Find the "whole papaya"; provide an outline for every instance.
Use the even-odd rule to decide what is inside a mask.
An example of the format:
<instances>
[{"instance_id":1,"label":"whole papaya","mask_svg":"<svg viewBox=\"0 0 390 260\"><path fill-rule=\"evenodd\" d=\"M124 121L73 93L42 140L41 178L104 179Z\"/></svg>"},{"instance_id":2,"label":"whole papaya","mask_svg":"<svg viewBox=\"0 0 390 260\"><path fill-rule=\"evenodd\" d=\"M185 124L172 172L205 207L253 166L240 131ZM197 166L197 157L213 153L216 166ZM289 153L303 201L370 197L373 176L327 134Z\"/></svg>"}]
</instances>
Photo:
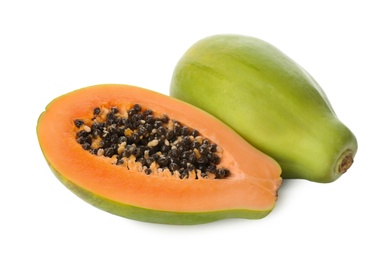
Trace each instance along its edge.
<instances>
[{"instance_id":1,"label":"whole papaya","mask_svg":"<svg viewBox=\"0 0 390 260\"><path fill-rule=\"evenodd\" d=\"M236 131L258 149L266 153L278 161L282 168L282 177L305 179L317 182L332 182L345 173L352 164L357 150L357 140L352 132L339 120L323 90L308 72L274 46L257 38L240 35L214 35L200 40L188 49L179 61L173 73L170 89L170 95L201 108L223 121Z\"/></svg>"}]
</instances>

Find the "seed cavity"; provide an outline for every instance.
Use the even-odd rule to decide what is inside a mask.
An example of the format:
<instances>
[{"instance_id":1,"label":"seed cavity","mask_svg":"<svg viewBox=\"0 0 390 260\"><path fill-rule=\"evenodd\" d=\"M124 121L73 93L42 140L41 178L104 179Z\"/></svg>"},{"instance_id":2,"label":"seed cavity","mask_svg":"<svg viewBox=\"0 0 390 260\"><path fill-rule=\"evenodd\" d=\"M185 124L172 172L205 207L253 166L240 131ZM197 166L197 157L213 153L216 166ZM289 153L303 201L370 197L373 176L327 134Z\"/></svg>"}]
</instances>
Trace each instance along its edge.
<instances>
[{"instance_id":1,"label":"seed cavity","mask_svg":"<svg viewBox=\"0 0 390 260\"><path fill-rule=\"evenodd\" d=\"M127 109L115 106L94 108L90 119L74 119L76 141L80 144L83 149L97 156L103 156L111 159L111 163L129 169L138 171L147 175L172 176L182 179L222 179L228 177L230 173L229 169L218 167L222 156L222 149L217 145L201 135L199 131L183 124L177 120L171 119L166 115L157 115L150 109L145 109L139 104L135 104Z\"/></svg>"}]
</instances>

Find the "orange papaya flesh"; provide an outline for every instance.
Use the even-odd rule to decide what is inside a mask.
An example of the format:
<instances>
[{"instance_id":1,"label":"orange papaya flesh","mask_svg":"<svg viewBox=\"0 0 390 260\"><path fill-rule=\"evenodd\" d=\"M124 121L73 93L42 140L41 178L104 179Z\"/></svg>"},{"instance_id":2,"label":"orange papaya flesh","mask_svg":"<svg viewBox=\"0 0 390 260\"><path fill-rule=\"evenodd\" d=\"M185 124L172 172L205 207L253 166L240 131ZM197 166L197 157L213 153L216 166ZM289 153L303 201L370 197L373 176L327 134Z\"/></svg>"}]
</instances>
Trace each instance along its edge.
<instances>
[{"instance_id":1,"label":"orange papaya flesh","mask_svg":"<svg viewBox=\"0 0 390 260\"><path fill-rule=\"evenodd\" d=\"M274 207L277 199L277 192L282 182L280 166L274 159L254 148L230 128L212 116L193 106L165 95L145 89L128 85L108 84L83 88L58 97L52 101L38 119L37 132L39 143L45 158L56 177L69 189L87 202L105 211L127 218L149 222L173 224L200 224L227 218L240 218L257 219L268 215ZM126 146L121 143L115 146L104 144L105 134L110 135L108 127L110 117L115 114L124 122L130 120L129 110L139 105L143 108L138 114L146 114L148 110L153 112L154 120L160 119L166 116L170 120L164 125L172 131L174 122L178 122L192 131L197 130L196 136L189 135L191 140L204 140L216 151L205 156L216 159L211 167L220 171L205 170L204 163L196 164L202 156L190 149L196 156L191 168L171 170L168 165L160 168L156 157L169 154L158 150L164 143L170 150L177 149L177 139L183 140L182 136L169 140L160 140L158 145L153 138L143 142L143 146L150 148L144 157L155 157L156 161L147 163L133 154L124 155L125 147L130 145L132 134L139 131L139 127L120 127L120 122L114 122L115 127L122 129L122 136L127 137ZM98 138L90 140L97 123L107 124ZM152 134L156 135L157 128L141 137L150 139ZM116 148L114 154L107 152L111 146ZM145 124L145 118L139 120L138 124Z\"/></svg>"}]
</instances>

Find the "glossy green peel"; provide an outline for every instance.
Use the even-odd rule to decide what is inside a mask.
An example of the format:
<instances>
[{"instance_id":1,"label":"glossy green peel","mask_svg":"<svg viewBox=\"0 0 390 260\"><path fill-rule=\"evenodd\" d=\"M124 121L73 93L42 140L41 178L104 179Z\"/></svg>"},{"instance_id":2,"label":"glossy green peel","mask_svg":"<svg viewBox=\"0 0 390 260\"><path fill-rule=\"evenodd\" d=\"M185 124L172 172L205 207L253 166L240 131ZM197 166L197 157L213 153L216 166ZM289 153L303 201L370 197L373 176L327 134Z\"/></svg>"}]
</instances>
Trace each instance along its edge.
<instances>
[{"instance_id":1,"label":"glossy green peel","mask_svg":"<svg viewBox=\"0 0 390 260\"><path fill-rule=\"evenodd\" d=\"M212 114L230 126L257 148L277 160L281 166L283 178L299 178L319 182L330 182L335 180L348 170L357 151L357 141L354 135L337 117L331 105L324 92L318 84L304 69L278 49L266 42L256 38L239 35L214 35L201 40L193 45L183 56L179 61L173 73L170 91L171 96L192 104Z\"/></svg>"}]
</instances>

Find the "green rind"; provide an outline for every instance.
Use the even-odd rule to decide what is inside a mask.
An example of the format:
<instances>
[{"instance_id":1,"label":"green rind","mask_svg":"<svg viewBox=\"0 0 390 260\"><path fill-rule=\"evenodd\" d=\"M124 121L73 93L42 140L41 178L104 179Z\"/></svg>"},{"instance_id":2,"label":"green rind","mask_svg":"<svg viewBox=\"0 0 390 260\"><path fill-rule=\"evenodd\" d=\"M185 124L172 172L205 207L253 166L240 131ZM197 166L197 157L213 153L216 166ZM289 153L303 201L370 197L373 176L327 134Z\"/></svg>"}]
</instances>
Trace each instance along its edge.
<instances>
[{"instance_id":1,"label":"green rind","mask_svg":"<svg viewBox=\"0 0 390 260\"><path fill-rule=\"evenodd\" d=\"M337 167L344 158L344 154L349 154L353 157L357 150L357 140L351 131L337 118L326 95L314 79L301 67L275 47L259 39L238 35L214 35L206 38L194 44L183 56L179 61L173 73L170 91L171 96L192 104L212 114L227 124L235 130L254 146L277 160L283 169L282 178L299 178L319 182L331 182L342 176Z\"/></svg>"},{"instance_id":2,"label":"green rind","mask_svg":"<svg viewBox=\"0 0 390 260\"><path fill-rule=\"evenodd\" d=\"M135 206L122 203L103 197L75 184L56 171L49 163L49 166L54 174L61 183L80 198L92 205L100 209L118 216L139 221L154 223L182 225L189 225L202 224L230 218L261 219L269 214L272 210L259 211L243 210L239 209L235 210L218 211L208 212L175 212L154 210Z\"/></svg>"}]
</instances>

